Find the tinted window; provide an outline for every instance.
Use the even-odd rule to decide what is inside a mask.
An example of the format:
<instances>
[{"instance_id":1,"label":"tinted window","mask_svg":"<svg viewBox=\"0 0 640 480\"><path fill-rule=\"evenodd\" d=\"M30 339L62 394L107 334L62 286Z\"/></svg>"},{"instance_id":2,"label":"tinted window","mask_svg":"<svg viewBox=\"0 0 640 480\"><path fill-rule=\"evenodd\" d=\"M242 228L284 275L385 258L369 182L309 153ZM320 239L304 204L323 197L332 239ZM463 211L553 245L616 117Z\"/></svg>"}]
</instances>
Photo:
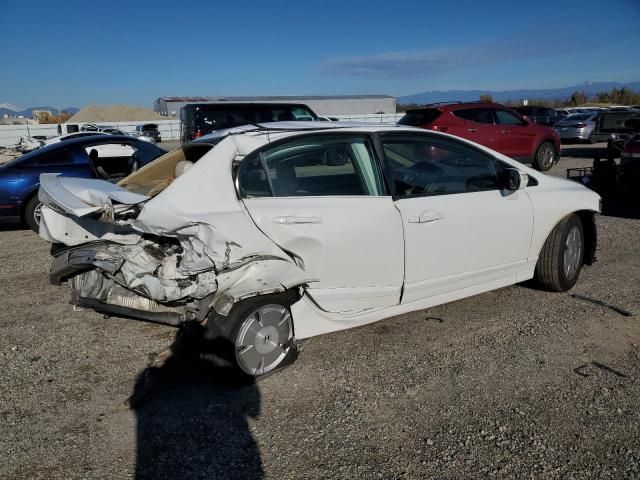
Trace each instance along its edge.
<instances>
[{"instance_id":1,"label":"tinted window","mask_svg":"<svg viewBox=\"0 0 640 480\"><path fill-rule=\"evenodd\" d=\"M492 114L490 109L475 108L471 109L465 109L457 110L453 112L455 116L477 123L484 124L492 124L494 123Z\"/></svg>"},{"instance_id":2,"label":"tinted window","mask_svg":"<svg viewBox=\"0 0 640 480\"><path fill-rule=\"evenodd\" d=\"M499 189L498 178L496 172L496 161L475 150L459 144L417 137L399 137L383 137L382 142L387 166L391 172L397 194L401 196L411 196L453 194Z\"/></svg>"},{"instance_id":3,"label":"tinted window","mask_svg":"<svg viewBox=\"0 0 640 480\"><path fill-rule=\"evenodd\" d=\"M505 110L495 110L498 123L504 125L522 125L523 123L521 119L515 115Z\"/></svg>"},{"instance_id":4,"label":"tinted window","mask_svg":"<svg viewBox=\"0 0 640 480\"><path fill-rule=\"evenodd\" d=\"M290 142L265 151L258 156L250 157L242 163L238 173L240 193L243 198L272 195L277 197L296 196L358 195L383 195L383 190L381 177L374 161L371 146L366 138L340 137L328 137L323 136Z\"/></svg>"},{"instance_id":5,"label":"tinted window","mask_svg":"<svg viewBox=\"0 0 640 480\"><path fill-rule=\"evenodd\" d=\"M398 124L412 126L421 126L432 122L438 118L441 114L440 110L433 108L427 108L429 109L414 110L408 111L398 122Z\"/></svg>"}]
</instances>

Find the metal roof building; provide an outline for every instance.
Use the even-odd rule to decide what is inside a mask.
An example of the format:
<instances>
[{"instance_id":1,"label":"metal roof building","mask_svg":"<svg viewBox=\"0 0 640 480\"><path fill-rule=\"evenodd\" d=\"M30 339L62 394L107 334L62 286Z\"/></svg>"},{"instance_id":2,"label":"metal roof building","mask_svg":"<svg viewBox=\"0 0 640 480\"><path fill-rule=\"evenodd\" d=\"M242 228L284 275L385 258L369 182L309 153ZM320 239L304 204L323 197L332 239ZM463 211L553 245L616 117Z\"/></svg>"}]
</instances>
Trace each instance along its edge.
<instances>
[{"instance_id":1,"label":"metal roof building","mask_svg":"<svg viewBox=\"0 0 640 480\"><path fill-rule=\"evenodd\" d=\"M333 95L331 96L243 96L221 97L201 97L197 96L185 97L160 97L154 101L153 110L158 113L165 116L180 116L180 110L184 105L192 103L258 102L283 103L302 103L307 105L317 114L323 116L386 113L384 114L396 113L396 97L385 95Z\"/></svg>"}]
</instances>

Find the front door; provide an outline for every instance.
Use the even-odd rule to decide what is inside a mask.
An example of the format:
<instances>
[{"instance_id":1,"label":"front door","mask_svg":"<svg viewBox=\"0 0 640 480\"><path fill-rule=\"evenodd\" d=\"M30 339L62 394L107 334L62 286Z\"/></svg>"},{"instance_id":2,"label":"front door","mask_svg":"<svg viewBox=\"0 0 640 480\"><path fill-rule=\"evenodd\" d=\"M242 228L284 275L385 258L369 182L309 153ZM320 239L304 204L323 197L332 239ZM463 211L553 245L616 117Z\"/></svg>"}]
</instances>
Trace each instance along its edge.
<instances>
[{"instance_id":1,"label":"front door","mask_svg":"<svg viewBox=\"0 0 640 480\"><path fill-rule=\"evenodd\" d=\"M512 113L506 110L497 109L495 112L496 116L497 125L502 135L502 153L512 158L520 160L532 160L535 135L534 129L528 124Z\"/></svg>"},{"instance_id":2,"label":"front door","mask_svg":"<svg viewBox=\"0 0 640 480\"><path fill-rule=\"evenodd\" d=\"M507 278L516 278L516 273L523 268L528 256L533 226L532 205L525 191L506 192L500 189L499 172L506 165L486 153L455 140L416 134L389 134L381 136L386 168L396 188L396 205L402 216L405 235L405 286L402 302L406 303L483 284L502 281Z\"/></svg>"},{"instance_id":3,"label":"front door","mask_svg":"<svg viewBox=\"0 0 640 480\"><path fill-rule=\"evenodd\" d=\"M404 273L404 250L402 222L391 196L385 193L382 176L374 159L370 138L359 134L337 134L329 136L307 135L253 154L242 162L238 172L238 187L247 209L257 226L279 246L293 257L299 266L320 281L309 285L307 292L322 309L333 312L344 312L392 306L399 303Z\"/></svg>"}]
</instances>

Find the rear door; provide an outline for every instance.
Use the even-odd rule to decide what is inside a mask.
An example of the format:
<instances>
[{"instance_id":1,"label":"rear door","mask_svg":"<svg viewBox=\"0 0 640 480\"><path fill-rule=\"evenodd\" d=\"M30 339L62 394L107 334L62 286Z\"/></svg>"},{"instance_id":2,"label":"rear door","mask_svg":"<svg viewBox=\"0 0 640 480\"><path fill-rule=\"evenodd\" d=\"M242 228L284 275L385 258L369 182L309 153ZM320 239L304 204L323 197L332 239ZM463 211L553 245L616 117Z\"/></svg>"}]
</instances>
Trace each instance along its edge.
<instances>
[{"instance_id":1,"label":"rear door","mask_svg":"<svg viewBox=\"0 0 640 480\"><path fill-rule=\"evenodd\" d=\"M237 173L237 182L240 195L250 215L259 228L279 246L290 254L301 267L320 282L310 284L307 292L323 310L334 312L344 312L398 305L404 274L404 248L402 222L391 196L386 193L382 176L374 159L371 141L365 134L340 133L299 136L254 154L243 161Z\"/></svg>"},{"instance_id":2,"label":"rear door","mask_svg":"<svg viewBox=\"0 0 640 480\"><path fill-rule=\"evenodd\" d=\"M510 111L503 109L496 109L495 112L497 126L501 135L501 140L502 148L501 153L518 160L529 160L533 157L534 151L534 142L536 137L536 133L529 123L526 122Z\"/></svg>"},{"instance_id":3,"label":"rear door","mask_svg":"<svg viewBox=\"0 0 640 480\"><path fill-rule=\"evenodd\" d=\"M488 147L497 151L501 151L502 145L502 137L498 129L494 123L494 118L490 109L486 108L466 108L452 111L454 116L461 119L461 125L451 125L447 132L470 140Z\"/></svg>"}]
</instances>

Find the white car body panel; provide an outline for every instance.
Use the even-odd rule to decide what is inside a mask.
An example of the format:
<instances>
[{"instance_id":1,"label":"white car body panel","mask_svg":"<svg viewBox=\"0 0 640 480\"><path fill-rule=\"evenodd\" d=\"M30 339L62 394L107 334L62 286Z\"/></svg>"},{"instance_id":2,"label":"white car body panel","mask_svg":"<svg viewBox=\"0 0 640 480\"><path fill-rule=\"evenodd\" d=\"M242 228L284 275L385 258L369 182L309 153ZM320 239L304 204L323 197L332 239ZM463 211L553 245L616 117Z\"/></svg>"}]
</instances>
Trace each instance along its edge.
<instances>
[{"instance_id":1,"label":"white car body panel","mask_svg":"<svg viewBox=\"0 0 640 480\"><path fill-rule=\"evenodd\" d=\"M398 305L402 286L404 265L402 223L391 197L361 196L328 196L323 197L282 197L246 199L244 203L259 228L280 247L302 261L305 270L320 281L309 286L308 293L323 309L335 312Z\"/></svg>"},{"instance_id":2,"label":"white car body panel","mask_svg":"<svg viewBox=\"0 0 640 480\"><path fill-rule=\"evenodd\" d=\"M105 209L106 204L117 210L122 210L147 201L150 197L134 193L105 180L68 177L63 176L57 173L42 173L40 177L41 188L39 192L39 198L43 203L48 204L54 203L68 213L80 217Z\"/></svg>"},{"instance_id":3,"label":"white car body panel","mask_svg":"<svg viewBox=\"0 0 640 480\"><path fill-rule=\"evenodd\" d=\"M214 301L223 315L238 298L277 291L304 284L302 298L291 307L296 337L303 338L373 322L383 318L448 302L532 278L539 251L552 228L565 216L575 211L599 211L599 196L577 183L547 176L487 148L446 134L430 132L480 149L537 180L538 185L507 193L492 191L394 200L390 197L317 197L240 199L233 179L233 164L255 150L276 140L299 135L304 131L249 131L227 136L157 196L144 202L140 213L129 225L136 232L177 238L186 251L178 273L176 260L154 266L167 273L166 286L145 285L153 301L161 301L169 294L179 298L191 289L177 288L178 281L192 274L199 275L197 292L217 282L218 288ZM52 223L70 221L67 215L43 216L48 238L64 244L71 239ZM60 209L60 203L67 203L69 215L98 207L94 197L85 193L84 206L69 198L61 202L53 195L47 200ZM423 130L410 127L361 126L341 129L342 131L365 132L404 130L425 134ZM265 285L257 285L254 265L265 264ZM96 197L115 207L118 193L110 191ZM335 127L334 122L314 122L314 128ZM410 218L426 216L423 223L408 222ZM291 283L278 275L287 275Z\"/></svg>"},{"instance_id":4,"label":"white car body panel","mask_svg":"<svg viewBox=\"0 0 640 480\"><path fill-rule=\"evenodd\" d=\"M515 191L505 195L502 191L492 190L480 192L398 199L396 204L402 215L405 232L405 247L406 265L404 302L411 302L466 285L472 278L474 283L481 283L504 271L512 271L514 266L521 265L526 261L529 255L533 224L532 206L526 191Z\"/></svg>"}]
</instances>

